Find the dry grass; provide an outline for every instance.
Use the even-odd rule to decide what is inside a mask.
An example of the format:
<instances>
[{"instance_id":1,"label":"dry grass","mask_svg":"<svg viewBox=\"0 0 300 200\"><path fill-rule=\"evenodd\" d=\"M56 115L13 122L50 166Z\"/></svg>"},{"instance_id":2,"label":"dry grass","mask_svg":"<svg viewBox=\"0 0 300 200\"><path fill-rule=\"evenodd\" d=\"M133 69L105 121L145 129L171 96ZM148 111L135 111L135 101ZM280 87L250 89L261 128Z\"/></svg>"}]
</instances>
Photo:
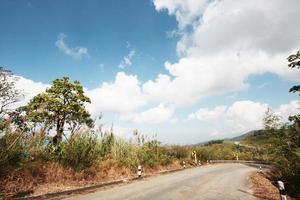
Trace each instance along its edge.
<instances>
[{"instance_id":1,"label":"dry grass","mask_svg":"<svg viewBox=\"0 0 300 200\"><path fill-rule=\"evenodd\" d=\"M61 191L78 188L79 187L87 186L104 182L128 178L136 176L136 173L123 166L120 166L112 160L107 160L100 162L87 170L81 172L77 172L70 168L64 167L57 163L43 163L41 162L32 164L33 168L11 171L7 176L1 179L1 189L5 193L5 198L9 198L13 196L36 195ZM180 168L180 164L178 160L168 166L156 166L152 168L148 167L143 169L144 174L154 174L160 171L176 169Z\"/></svg>"},{"instance_id":2,"label":"dry grass","mask_svg":"<svg viewBox=\"0 0 300 200\"><path fill-rule=\"evenodd\" d=\"M180 161L177 160L168 165L159 165L152 167L146 167L143 169L143 173L147 174L148 175L154 174L158 172L168 170L172 170L181 168Z\"/></svg>"}]
</instances>

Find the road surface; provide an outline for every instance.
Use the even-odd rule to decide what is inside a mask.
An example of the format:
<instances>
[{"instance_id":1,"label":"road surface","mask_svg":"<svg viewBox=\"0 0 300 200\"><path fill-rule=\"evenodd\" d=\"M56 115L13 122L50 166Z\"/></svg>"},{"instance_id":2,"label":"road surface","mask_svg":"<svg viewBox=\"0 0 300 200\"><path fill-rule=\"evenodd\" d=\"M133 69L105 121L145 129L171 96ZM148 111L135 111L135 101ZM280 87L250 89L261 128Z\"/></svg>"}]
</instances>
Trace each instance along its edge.
<instances>
[{"instance_id":1,"label":"road surface","mask_svg":"<svg viewBox=\"0 0 300 200\"><path fill-rule=\"evenodd\" d=\"M139 181L135 181L131 183L112 187L113 188L99 189L93 193L82 195L78 195L68 198L70 200L126 200L124 199L133 200L203 200L218 200L216 199L225 200L233 200L237 199L246 200L251 200L256 199L252 196L252 192L247 181L247 176L249 172L257 170L255 168L241 164L219 164L215 165L212 165L189 169L173 173L147 178Z\"/></svg>"}]
</instances>

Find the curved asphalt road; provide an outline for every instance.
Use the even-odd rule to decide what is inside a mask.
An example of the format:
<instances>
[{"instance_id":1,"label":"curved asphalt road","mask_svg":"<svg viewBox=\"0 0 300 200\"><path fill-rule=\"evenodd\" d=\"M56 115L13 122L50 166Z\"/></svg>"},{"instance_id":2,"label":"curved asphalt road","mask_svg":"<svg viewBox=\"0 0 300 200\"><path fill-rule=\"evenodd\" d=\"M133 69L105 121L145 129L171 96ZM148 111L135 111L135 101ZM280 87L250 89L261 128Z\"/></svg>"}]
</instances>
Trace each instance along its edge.
<instances>
[{"instance_id":1,"label":"curved asphalt road","mask_svg":"<svg viewBox=\"0 0 300 200\"><path fill-rule=\"evenodd\" d=\"M189 169L173 173L148 178L123 185L105 189L101 189L89 194L73 196L67 199L82 200L123 200L127 199L132 200L202 200L227 200L225 199L232 200L238 199L245 200L255 199L252 195L252 193L247 182L247 176L249 172L257 170L255 168L240 164L219 164L215 165L212 165Z\"/></svg>"}]
</instances>

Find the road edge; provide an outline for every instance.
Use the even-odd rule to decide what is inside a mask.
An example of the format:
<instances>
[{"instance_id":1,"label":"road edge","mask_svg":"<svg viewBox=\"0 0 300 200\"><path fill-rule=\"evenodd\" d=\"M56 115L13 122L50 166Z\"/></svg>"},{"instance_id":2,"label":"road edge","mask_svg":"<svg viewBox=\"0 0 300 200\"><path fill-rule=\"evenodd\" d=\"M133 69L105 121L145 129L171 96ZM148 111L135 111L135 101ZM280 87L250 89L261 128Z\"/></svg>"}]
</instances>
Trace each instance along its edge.
<instances>
[{"instance_id":1,"label":"road edge","mask_svg":"<svg viewBox=\"0 0 300 200\"><path fill-rule=\"evenodd\" d=\"M154 176L166 174L173 173L187 169L195 168L196 167L201 167L199 166L190 166L192 167L174 169L170 170L165 170L152 174L147 174L141 177L133 177L117 180L105 182L97 184L84 187L81 187L73 189L56 192L53 192L40 195L33 196L17 197L16 197L12 199L19 200L35 200L37 199L42 200L56 198L64 196L64 195L77 194L84 192L86 192L101 188L108 186L119 185L117 184L128 183L132 183L130 182L141 180L148 177L152 177Z\"/></svg>"}]
</instances>

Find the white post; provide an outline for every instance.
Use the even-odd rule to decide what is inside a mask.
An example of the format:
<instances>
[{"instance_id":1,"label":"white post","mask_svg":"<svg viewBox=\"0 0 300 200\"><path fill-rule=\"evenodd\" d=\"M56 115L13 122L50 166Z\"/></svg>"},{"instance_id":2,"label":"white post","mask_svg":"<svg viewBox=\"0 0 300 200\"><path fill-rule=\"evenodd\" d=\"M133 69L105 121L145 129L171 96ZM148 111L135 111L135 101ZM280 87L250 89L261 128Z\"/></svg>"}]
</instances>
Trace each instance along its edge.
<instances>
[{"instance_id":1,"label":"white post","mask_svg":"<svg viewBox=\"0 0 300 200\"><path fill-rule=\"evenodd\" d=\"M200 167L201 165L201 161L199 159L198 164Z\"/></svg>"},{"instance_id":2,"label":"white post","mask_svg":"<svg viewBox=\"0 0 300 200\"><path fill-rule=\"evenodd\" d=\"M142 174L142 169L141 165L138 165L138 172L137 173L139 178L141 178Z\"/></svg>"},{"instance_id":3,"label":"white post","mask_svg":"<svg viewBox=\"0 0 300 200\"><path fill-rule=\"evenodd\" d=\"M196 165L197 163L197 155L195 153L194 157L194 161Z\"/></svg>"},{"instance_id":4,"label":"white post","mask_svg":"<svg viewBox=\"0 0 300 200\"><path fill-rule=\"evenodd\" d=\"M209 161L207 159L207 164L209 164Z\"/></svg>"},{"instance_id":5,"label":"white post","mask_svg":"<svg viewBox=\"0 0 300 200\"><path fill-rule=\"evenodd\" d=\"M276 182L278 183L279 193L280 191L280 196L281 200L287 200L286 193L284 185L285 184L281 181Z\"/></svg>"},{"instance_id":6,"label":"white post","mask_svg":"<svg viewBox=\"0 0 300 200\"><path fill-rule=\"evenodd\" d=\"M184 160L183 162L183 168L185 169L186 168L186 164Z\"/></svg>"},{"instance_id":7,"label":"white post","mask_svg":"<svg viewBox=\"0 0 300 200\"><path fill-rule=\"evenodd\" d=\"M263 167L259 166L259 172L262 173L263 171L262 172L262 168Z\"/></svg>"}]
</instances>

